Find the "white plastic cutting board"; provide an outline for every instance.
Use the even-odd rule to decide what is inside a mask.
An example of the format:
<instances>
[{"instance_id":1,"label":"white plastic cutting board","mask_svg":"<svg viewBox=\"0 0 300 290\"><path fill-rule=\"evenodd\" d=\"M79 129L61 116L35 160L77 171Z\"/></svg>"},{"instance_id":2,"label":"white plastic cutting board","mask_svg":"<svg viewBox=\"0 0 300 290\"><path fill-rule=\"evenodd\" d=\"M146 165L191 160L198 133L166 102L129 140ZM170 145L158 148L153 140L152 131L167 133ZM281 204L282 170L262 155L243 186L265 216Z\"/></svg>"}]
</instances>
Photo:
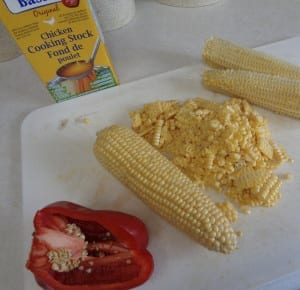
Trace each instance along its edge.
<instances>
[{"instance_id":1,"label":"white plastic cutting board","mask_svg":"<svg viewBox=\"0 0 300 290\"><path fill-rule=\"evenodd\" d=\"M253 288L300 269L300 121L257 108L260 113L269 119L269 123L274 139L285 147L296 163L280 167L283 173L291 172L295 178L289 182L285 182L282 188L283 197L275 208L267 209L263 208L253 210L251 215L240 215L239 222L233 227L244 232L244 236L239 239L239 249L227 256L207 250L165 222L148 208L97 163L93 155L92 148L96 133L100 129L114 123L130 126L128 112L142 106L144 103L160 99L176 99L183 100L199 96L217 101L227 99L207 91L201 86L200 77L205 65L199 64L116 87L73 100L39 109L30 114L24 121L22 128L22 162L23 184L24 236L24 259L26 259L31 242L32 220L36 211L47 204L59 200L69 200L92 208L120 210L140 217L148 227L150 235L149 247L155 259L155 271L150 280L138 289L157 290L213 290L217 289L240 290ZM293 38L266 46L260 49L268 52L300 65L300 38ZM38 290L31 273L25 270L25 290ZM84 122L84 118L89 118L89 124Z\"/></svg>"}]
</instances>

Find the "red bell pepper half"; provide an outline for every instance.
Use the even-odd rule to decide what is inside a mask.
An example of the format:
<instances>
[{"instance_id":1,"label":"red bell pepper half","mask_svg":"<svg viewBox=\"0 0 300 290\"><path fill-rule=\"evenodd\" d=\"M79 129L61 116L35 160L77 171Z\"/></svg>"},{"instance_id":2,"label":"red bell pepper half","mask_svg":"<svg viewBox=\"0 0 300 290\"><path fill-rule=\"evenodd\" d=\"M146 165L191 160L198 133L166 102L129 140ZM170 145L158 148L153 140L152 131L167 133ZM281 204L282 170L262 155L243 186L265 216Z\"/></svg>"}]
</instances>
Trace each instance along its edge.
<instances>
[{"instance_id":1,"label":"red bell pepper half","mask_svg":"<svg viewBox=\"0 0 300 290\"><path fill-rule=\"evenodd\" d=\"M148 232L143 222L136 217L123 213L114 211L94 210L70 202L60 201L49 205L37 212L34 218L34 231L31 249L26 266L34 275L37 282L44 290L83 290L130 289L142 284L148 280L152 273L154 265L152 256L146 248L148 243Z\"/></svg>"}]
</instances>

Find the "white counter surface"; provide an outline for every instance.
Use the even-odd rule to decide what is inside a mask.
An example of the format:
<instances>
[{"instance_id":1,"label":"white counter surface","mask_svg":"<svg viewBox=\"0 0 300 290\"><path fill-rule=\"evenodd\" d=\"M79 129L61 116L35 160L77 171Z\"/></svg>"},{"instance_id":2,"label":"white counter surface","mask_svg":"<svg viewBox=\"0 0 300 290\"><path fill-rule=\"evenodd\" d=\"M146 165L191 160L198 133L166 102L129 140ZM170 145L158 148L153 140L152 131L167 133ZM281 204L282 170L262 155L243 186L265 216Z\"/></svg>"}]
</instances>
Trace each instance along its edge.
<instances>
[{"instance_id":1,"label":"white counter surface","mask_svg":"<svg viewBox=\"0 0 300 290\"><path fill-rule=\"evenodd\" d=\"M154 0L136 0L136 16L133 21L121 29L105 33L105 39L120 79L121 83L125 83L181 67L199 63L201 51L205 40L213 34L241 44L245 46L254 47L295 36L300 35L300 1L296 0L281 1L277 0L224 0L213 6L197 8L178 8L161 5ZM0 289L7 290L23 290L23 270L24 264L20 263L22 255L22 203L21 180L20 131L21 124L26 115L38 108L52 104L52 99L37 77L24 57L20 56L12 61L0 63L0 134L0 241L1 245L0 260ZM300 289L300 273L292 273L288 276L279 278L271 283L260 288L271 290Z\"/></svg>"}]
</instances>

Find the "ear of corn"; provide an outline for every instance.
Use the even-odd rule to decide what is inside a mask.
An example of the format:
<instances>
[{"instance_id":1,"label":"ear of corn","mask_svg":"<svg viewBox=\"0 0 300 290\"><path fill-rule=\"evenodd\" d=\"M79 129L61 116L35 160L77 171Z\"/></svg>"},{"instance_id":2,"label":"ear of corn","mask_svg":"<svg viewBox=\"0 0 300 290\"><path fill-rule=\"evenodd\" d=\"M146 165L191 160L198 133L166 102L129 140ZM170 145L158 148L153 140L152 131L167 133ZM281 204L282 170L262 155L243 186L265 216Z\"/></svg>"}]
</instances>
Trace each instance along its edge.
<instances>
[{"instance_id":1,"label":"ear of corn","mask_svg":"<svg viewBox=\"0 0 300 290\"><path fill-rule=\"evenodd\" d=\"M141 137L130 129L117 126L112 126L103 130L99 133L94 146L94 153L100 163L122 182L132 190L135 194L157 213L182 230L187 233L204 246L211 250L228 253L235 249L237 245L236 236L229 222L220 209L210 200L208 196L204 195L199 187L186 176L164 156Z\"/></svg>"},{"instance_id":2,"label":"ear of corn","mask_svg":"<svg viewBox=\"0 0 300 290\"><path fill-rule=\"evenodd\" d=\"M243 98L252 103L281 114L296 118L300 118L300 81L293 80L277 76L268 75L268 74L239 70L228 69L226 70L209 70L204 72L202 80L205 86L212 90L232 96L236 97Z\"/></svg>"},{"instance_id":3,"label":"ear of corn","mask_svg":"<svg viewBox=\"0 0 300 290\"><path fill-rule=\"evenodd\" d=\"M211 37L206 43L202 55L205 62L209 65L216 68L226 68L246 70L254 71L274 75L300 80L300 68L297 66L276 58L270 55L248 48L241 47L230 42L216 37Z\"/></svg>"}]
</instances>

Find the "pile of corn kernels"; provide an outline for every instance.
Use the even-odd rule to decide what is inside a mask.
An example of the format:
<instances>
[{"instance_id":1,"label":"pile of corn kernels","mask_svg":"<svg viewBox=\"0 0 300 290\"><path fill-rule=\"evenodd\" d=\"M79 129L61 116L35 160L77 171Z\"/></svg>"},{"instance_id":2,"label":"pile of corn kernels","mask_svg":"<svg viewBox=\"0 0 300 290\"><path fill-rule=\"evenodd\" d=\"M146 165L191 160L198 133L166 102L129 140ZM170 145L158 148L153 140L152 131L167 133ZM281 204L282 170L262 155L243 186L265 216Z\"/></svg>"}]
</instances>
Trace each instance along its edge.
<instances>
[{"instance_id":1,"label":"pile of corn kernels","mask_svg":"<svg viewBox=\"0 0 300 290\"><path fill-rule=\"evenodd\" d=\"M205 188L210 188L223 193L243 209L249 206L260 206L269 207L275 205L281 196L280 187L282 182L278 176L272 172L284 162L292 161L288 156L286 150L272 139L267 120L260 115L244 100L233 98L222 103L218 103L196 97L181 104L177 101L158 101L146 104L138 110L130 112L133 130L142 136L155 147L170 158L174 164L193 180Z\"/></svg>"}]
</instances>

